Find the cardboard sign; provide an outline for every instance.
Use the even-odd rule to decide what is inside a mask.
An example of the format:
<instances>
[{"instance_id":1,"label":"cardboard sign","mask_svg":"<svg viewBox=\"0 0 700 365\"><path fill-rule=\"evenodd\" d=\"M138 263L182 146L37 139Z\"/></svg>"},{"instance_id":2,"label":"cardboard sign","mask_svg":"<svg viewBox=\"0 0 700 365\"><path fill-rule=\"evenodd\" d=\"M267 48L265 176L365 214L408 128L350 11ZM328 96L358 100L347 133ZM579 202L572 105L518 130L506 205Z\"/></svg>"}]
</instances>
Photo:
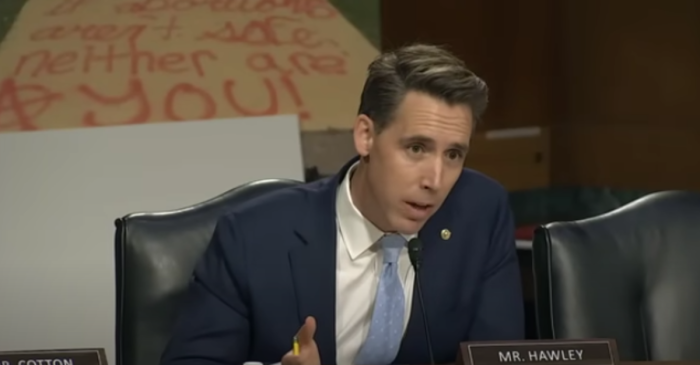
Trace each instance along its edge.
<instances>
[{"instance_id":1,"label":"cardboard sign","mask_svg":"<svg viewBox=\"0 0 700 365\"><path fill-rule=\"evenodd\" d=\"M299 115L303 131L352 130L368 64L377 56L379 50L328 0L287 1L218 1L132 0L110 1L52 0L48 1L27 1L0 49L0 132L93 127L101 125L120 125L292 114ZM379 9L379 2L363 1L367 5L352 8L372 13ZM378 23L362 20L364 30L379 31Z\"/></svg>"},{"instance_id":2,"label":"cardboard sign","mask_svg":"<svg viewBox=\"0 0 700 365\"><path fill-rule=\"evenodd\" d=\"M505 365L509 364L532 365L561 365L565 364L572 365L616 365L619 360L615 341L610 339L594 339L592 340L540 340L496 342L467 342L460 344L457 364L470 365Z\"/></svg>"},{"instance_id":3,"label":"cardboard sign","mask_svg":"<svg viewBox=\"0 0 700 365\"><path fill-rule=\"evenodd\" d=\"M14 351L0 352L0 365L107 365L106 357L104 349L77 349L55 350Z\"/></svg>"}]
</instances>

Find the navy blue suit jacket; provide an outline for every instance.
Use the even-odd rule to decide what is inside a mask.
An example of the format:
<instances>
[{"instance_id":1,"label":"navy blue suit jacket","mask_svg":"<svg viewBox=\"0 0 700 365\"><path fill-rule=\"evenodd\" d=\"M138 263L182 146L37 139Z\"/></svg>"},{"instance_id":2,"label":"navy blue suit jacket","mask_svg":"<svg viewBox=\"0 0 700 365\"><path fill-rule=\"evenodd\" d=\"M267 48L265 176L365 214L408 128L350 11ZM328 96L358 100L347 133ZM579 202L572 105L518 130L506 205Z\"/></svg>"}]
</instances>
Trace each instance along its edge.
<instances>
[{"instance_id":1,"label":"navy blue suit jacket","mask_svg":"<svg viewBox=\"0 0 700 365\"><path fill-rule=\"evenodd\" d=\"M335 177L274 192L240 206L219 220L209 247L198 265L180 316L162 359L164 365L240 364L247 360L268 363L278 362L291 348L291 340L308 315L317 319L316 339L323 365L336 364L335 322L336 294L336 223L335 210L336 190L350 163ZM436 362L454 362L461 341L515 340L524 338L523 302L514 236L514 225L506 192L496 181L466 168L444 203L418 234L424 244L423 263L419 279L424 293L425 305ZM415 289L412 311L396 364L430 364L419 304ZM442 229L449 229L452 233L448 241L441 238Z\"/></svg>"}]
</instances>

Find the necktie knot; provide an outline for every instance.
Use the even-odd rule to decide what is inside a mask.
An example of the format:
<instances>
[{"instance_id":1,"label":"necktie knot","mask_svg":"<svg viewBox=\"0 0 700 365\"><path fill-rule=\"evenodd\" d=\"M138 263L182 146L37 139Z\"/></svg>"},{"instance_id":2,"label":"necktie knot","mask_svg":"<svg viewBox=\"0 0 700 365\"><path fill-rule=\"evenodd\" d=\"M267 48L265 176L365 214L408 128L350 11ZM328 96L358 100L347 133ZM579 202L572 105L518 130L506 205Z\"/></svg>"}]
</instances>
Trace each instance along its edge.
<instances>
[{"instance_id":1,"label":"necktie knot","mask_svg":"<svg viewBox=\"0 0 700 365\"><path fill-rule=\"evenodd\" d=\"M397 234L387 234L381 238L380 243L382 247L383 253L383 262L393 264L397 262L400 254L406 242L406 241L401 235Z\"/></svg>"}]
</instances>

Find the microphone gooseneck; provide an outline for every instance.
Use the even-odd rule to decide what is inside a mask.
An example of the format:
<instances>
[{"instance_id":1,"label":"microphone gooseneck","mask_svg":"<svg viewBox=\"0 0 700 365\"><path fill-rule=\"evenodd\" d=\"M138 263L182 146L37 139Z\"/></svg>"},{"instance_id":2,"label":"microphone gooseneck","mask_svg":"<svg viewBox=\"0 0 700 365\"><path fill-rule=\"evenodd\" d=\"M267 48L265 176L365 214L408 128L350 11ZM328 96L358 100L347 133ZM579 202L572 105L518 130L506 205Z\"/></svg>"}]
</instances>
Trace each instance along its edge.
<instances>
[{"instance_id":1,"label":"microphone gooseneck","mask_svg":"<svg viewBox=\"0 0 700 365\"><path fill-rule=\"evenodd\" d=\"M421 267L422 261L422 241L417 238L412 238L408 243L408 249L409 257L411 264L415 271L417 275Z\"/></svg>"},{"instance_id":2,"label":"microphone gooseneck","mask_svg":"<svg viewBox=\"0 0 700 365\"><path fill-rule=\"evenodd\" d=\"M417 289L419 302L424 328L429 356L431 365L435 365L435 361L427 318L420 279L420 271L422 264L422 251L423 245L421 240L417 238L413 238L408 243L409 258L415 272L415 282Z\"/></svg>"}]
</instances>

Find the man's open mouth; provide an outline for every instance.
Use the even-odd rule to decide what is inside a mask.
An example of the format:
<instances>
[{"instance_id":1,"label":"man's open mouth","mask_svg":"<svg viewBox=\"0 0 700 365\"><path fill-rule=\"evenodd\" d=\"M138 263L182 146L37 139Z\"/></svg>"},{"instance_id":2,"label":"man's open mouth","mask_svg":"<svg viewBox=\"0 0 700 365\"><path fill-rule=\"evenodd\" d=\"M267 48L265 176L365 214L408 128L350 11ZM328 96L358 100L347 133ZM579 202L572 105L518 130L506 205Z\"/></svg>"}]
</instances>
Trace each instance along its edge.
<instances>
[{"instance_id":1,"label":"man's open mouth","mask_svg":"<svg viewBox=\"0 0 700 365\"><path fill-rule=\"evenodd\" d=\"M431 204L425 204L413 202L407 202L408 205L414 209L421 211L425 211L429 210L432 206Z\"/></svg>"}]
</instances>

